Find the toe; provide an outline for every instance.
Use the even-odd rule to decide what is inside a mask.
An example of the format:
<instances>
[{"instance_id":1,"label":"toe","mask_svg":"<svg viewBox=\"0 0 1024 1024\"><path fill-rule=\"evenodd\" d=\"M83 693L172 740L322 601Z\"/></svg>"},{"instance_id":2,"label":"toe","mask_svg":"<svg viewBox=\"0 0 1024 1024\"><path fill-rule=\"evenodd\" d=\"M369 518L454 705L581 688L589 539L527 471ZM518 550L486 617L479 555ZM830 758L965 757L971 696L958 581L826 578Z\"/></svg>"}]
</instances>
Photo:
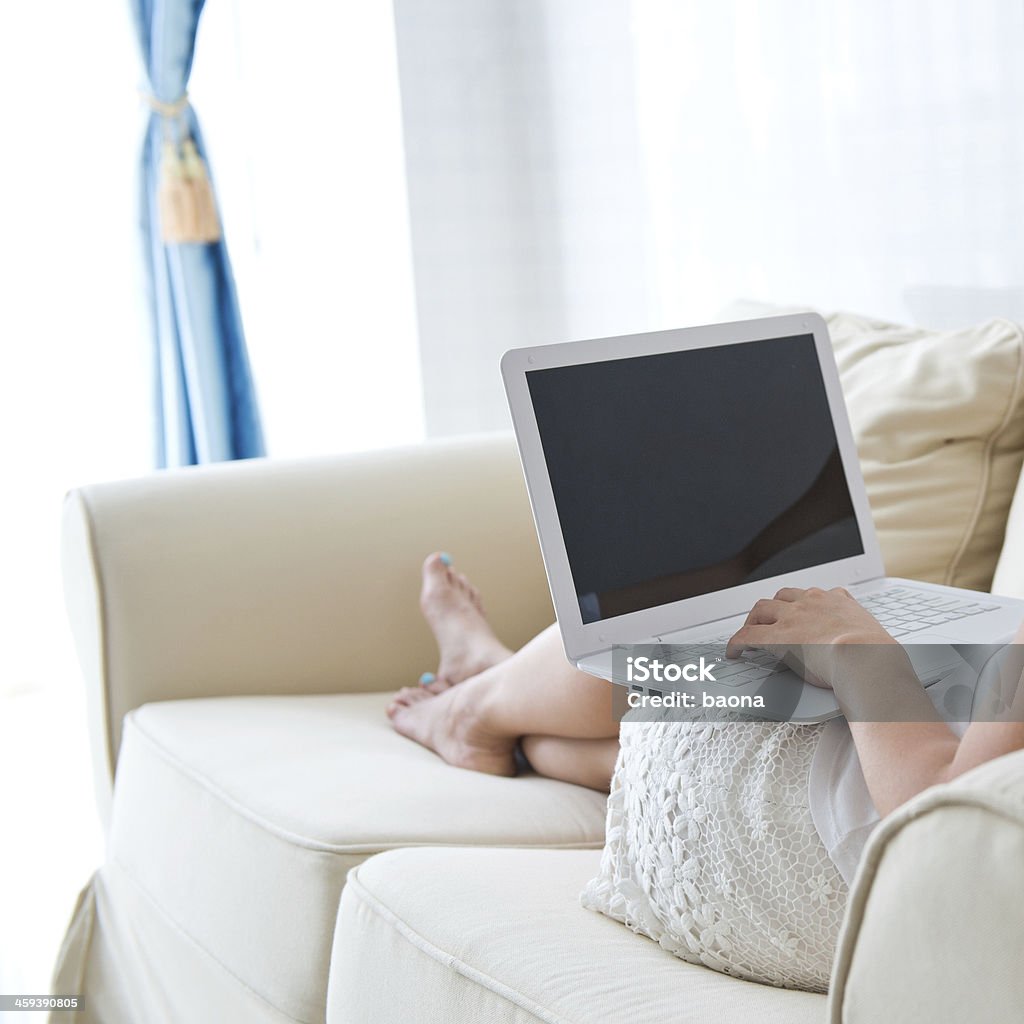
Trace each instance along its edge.
<instances>
[{"instance_id":1,"label":"toe","mask_svg":"<svg viewBox=\"0 0 1024 1024\"><path fill-rule=\"evenodd\" d=\"M422 571L424 582L448 580L449 575L449 569L444 560L444 553L436 551L429 554L424 561L422 567Z\"/></svg>"},{"instance_id":2,"label":"toe","mask_svg":"<svg viewBox=\"0 0 1024 1024\"><path fill-rule=\"evenodd\" d=\"M393 719L398 713L433 695L424 688L420 687L404 687L397 692L386 710L388 717Z\"/></svg>"},{"instance_id":3,"label":"toe","mask_svg":"<svg viewBox=\"0 0 1024 1024\"><path fill-rule=\"evenodd\" d=\"M450 687L451 682L443 676L438 676L431 672L425 672L420 677L418 681L420 688L430 693L437 694L442 692Z\"/></svg>"},{"instance_id":4,"label":"toe","mask_svg":"<svg viewBox=\"0 0 1024 1024\"><path fill-rule=\"evenodd\" d=\"M439 601L443 601L443 596L445 592L450 590L453 579L452 571L443 563L441 552L434 552L425 559L422 568L422 587L420 597L421 609L426 615L430 608Z\"/></svg>"}]
</instances>

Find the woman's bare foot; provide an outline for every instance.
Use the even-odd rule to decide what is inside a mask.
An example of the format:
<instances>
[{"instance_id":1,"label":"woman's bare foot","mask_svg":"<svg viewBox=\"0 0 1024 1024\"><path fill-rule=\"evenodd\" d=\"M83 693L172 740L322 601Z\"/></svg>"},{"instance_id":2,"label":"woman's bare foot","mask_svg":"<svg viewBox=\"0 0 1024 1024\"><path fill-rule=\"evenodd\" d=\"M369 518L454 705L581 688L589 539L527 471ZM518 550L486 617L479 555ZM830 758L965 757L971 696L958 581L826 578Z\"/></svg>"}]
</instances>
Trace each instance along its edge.
<instances>
[{"instance_id":1,"label":"woman's bare foot","mask_svg":"<svg viewBox=\"0 0 1024 1024\"><path fill-rule=\"evenodd\" d=\"M448 764L489 774L515 776L515 739L497 734L487 727L483 707L489 680L481 677L434 694L423 688L407 687L397 693L387 712L397 732L438 753Z\"/></svg>"},{"instance_id":2,"label":"woman's bare foot","mask_svg":"<svg viewBox=\"0 0 1024 1024\"><path fill-rule=\"evenodd\" d=\"M510 656L512 652L499 641L486 618L479 594L464 575L451 568L441 553L436 552L427 557L422 568L421 610L437 641L440 657L435 679L427 688L433 693L439 693L453 684L460 683Z\"/></svg>"}]
</instances>

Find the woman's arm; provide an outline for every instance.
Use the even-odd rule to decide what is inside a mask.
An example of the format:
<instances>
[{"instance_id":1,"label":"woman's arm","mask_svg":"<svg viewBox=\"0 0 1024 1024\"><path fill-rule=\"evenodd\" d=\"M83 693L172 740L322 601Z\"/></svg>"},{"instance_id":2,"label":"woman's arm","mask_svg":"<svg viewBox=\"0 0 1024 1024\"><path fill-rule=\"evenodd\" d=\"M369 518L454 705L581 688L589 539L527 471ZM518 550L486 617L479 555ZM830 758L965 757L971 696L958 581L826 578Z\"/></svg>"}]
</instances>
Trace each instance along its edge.
<instances>
[{"instance_id":1,"label":"woman's arm","mask_svg":"<svg viewBox=\"0 0 1024 1024\"><path fill-rule=\"evenodd\" d=\"M950 781L967 771L999 756L1024 748L1024 724L1017 722L973 722L960 740L943 722L850 722L851 729L870 794L879 814L883 817L929 786Z\"/></svg>"},{"instance_id":2,"label":"woman's arm","mask_svg":"<svg viewBox=\"0 0 1024 1024\"><path fill-rule=\"evenodd\" d=\"M799 655L803 672L812 682L832 687L850 726L870 795L879 814L884 816L929 786L948 781L989 760L1024 747L1024 697L1012 679L1013 704L1001 714L1002 721L972 722L961 740L940 717L913 670L905 651L844 588L828 591L785 588L772 601L759 601L730 643L728 653L732 658L748 647L766 648L781 656Z\"/></svg>"}]
</instances>

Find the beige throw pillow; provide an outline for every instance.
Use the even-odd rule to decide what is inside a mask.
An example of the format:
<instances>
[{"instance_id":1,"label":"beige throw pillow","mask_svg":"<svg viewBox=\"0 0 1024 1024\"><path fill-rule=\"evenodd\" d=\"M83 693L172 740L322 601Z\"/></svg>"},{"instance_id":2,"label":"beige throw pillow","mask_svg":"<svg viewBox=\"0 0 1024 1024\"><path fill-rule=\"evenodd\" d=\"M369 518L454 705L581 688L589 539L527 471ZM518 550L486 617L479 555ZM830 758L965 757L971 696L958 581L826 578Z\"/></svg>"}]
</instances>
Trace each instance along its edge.
<instances>
[{"instance_id":1,"label":"beige throw pillow","mask_svg":"<svg viewBox=\"0 0 1024 1024\"><path fill-rule=\"evenodd\" d=\"M887 324L840 312L827 318L885 564L888 574L988 591L1002 545L1008 513L1024 457L1024 337L1020 326L1001 319L958 331L936 332Z\"/></svg>"}]
</instances>

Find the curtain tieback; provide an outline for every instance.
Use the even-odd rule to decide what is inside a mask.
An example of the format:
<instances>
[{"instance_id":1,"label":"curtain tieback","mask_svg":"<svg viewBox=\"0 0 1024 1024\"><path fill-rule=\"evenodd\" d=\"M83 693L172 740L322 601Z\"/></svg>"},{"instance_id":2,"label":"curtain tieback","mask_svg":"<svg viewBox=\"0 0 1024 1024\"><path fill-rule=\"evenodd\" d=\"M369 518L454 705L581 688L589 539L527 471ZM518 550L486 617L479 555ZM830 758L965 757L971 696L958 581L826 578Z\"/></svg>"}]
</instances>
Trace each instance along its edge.
<instances>
[{"instance_id":1,"label":"curtain tieback","mask_svg":"<svg viewBox=\"0 0 1024 1024\"><path fill-rule=\"evenodd\" d=\"M179 117L190 103L187 91L183 92L177 99L167 102L144 90L140 90L141 97L154 113L168 119Z\"/></svg>"},{"instance_id":2,"label":"curtain tieback","mask_svg":"<svg viewBox=\"0 0 1024 1024\"><path fill-rule=\"evenodd\" d=\"M169 131L165 134L160 161L158 195L161 235L165 244L206 243L218 241L221 237L221 227L207 167L190 135L186 134L179 144L175 142ZM148 93L142 95L152 111L167 120L180 117L190 103L186 92L172 102L165 102Z\"/></svg>"}]
</instances>

